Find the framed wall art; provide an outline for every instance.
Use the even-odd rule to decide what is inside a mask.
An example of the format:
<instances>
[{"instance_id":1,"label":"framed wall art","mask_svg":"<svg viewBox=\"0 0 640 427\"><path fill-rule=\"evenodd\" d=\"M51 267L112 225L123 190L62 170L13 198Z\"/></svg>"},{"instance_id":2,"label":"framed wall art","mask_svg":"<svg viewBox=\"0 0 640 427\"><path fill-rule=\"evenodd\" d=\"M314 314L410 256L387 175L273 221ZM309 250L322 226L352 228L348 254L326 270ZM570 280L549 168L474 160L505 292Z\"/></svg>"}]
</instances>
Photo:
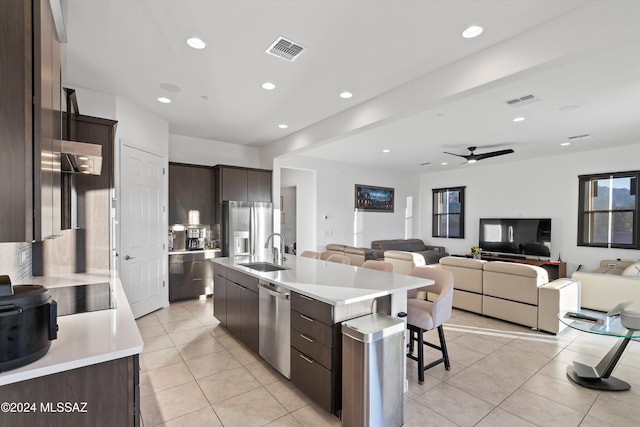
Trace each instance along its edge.
<instances>
[{"instance_id":1,"label":"framed wall art","mask_svg":"<svg viewBox=\"0 0 640 427\"><path fill-rule=\"evenodd\" d=\"M355 187L355 208L357 211L372 212L394 212L394 189L390 188L356 184Z\"/></svg>"}]
</instances>

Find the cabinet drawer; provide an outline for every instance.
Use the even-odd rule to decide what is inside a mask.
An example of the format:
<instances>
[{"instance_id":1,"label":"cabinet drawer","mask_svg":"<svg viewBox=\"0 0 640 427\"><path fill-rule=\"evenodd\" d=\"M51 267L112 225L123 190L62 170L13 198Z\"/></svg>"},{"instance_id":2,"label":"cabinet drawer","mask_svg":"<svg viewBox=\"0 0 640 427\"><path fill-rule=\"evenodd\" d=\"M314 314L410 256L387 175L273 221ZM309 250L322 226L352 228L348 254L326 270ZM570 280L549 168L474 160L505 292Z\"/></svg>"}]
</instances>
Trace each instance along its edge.
<instances>
[{"instance_id":1,"label":"cabinet drawer","mask_svg":"<svg viewBox=\"0 0 640 427\"><path fill-rule=\"evenodd\" d=\"M296 330L328 347L333 347L332 334L332 327L294 310L291 310L291 328Z\"/></svg>"},{"instance_id":2,"label":"cabinet drawer","mask_svg":"<svg viewBox=\"0 0 640 427\"><path fill-rule=\"evenodd\" d=\"M292 347L291 350L291 380L294 386L303 392L326 411L332 412L332 372L327 369L312 359Z\"/></svg>"},{"instance_id":3,"label":"cabinet drawer","mask_svg":"<svg viewBox=\"0 0 640 427\"><path fill-rule=\"evenodd\" d=\"M291 308L313 319L318 320L328 325L333 325L333 307L330 305L298 293L292 292L292 297Z\"/></svg>"},{"instance_id":4,"label":"cabinet drawer","mask_svg":"<svg viewBox=\"0 0 640 427\"><path fill-rule=\"evenodd\" d=\"M258 278L238 271L233 269L227 269L227 279L248 289L258 294Z\"/></svg>"},{"instance_id":5,"label":"cabinet drawer","mask_svg":"<svg viewBox=\"0 0 640 427\"><path fill-rule=\"evenodd\" d=\"M294 329L291 329L291 346L313 359L331 371L332 365L332 349L324 345L318 341Z\"/></svg>"}]
</instances>

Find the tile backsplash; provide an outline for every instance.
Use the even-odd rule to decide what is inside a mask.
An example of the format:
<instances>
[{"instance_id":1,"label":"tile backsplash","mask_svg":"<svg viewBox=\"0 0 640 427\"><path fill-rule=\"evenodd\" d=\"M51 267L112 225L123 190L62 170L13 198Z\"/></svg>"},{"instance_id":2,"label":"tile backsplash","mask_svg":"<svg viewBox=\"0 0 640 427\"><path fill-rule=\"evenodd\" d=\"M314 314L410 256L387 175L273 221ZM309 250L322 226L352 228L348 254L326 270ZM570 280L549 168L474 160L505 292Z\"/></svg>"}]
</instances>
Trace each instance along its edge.
<instances>
[{"instance_id":1,"label":"tile backsplash","mask_svg":"<svg viewBox=\"0 0 640 427\"><path fill-rule=\"evenodd\" d=\"M0 243L0 275L9 275L13 284L24 282L31 278L32 274L32 247L31 243Z\"/></svg>"}]
</instances>

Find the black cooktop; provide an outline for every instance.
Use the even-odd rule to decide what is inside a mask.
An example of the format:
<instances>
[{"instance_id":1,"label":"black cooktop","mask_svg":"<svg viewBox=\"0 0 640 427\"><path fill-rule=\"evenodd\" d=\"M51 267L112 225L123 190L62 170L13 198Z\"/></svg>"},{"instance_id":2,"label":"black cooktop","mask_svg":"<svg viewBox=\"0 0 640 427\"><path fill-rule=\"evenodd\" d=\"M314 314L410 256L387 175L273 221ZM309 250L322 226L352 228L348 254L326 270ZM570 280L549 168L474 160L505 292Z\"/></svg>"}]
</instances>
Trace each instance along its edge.
<instances>
[{"instance_id":1,"label":"black cooktop","mask_svg":"<svg viewBox=\"0 0 640 427\"><path fill-rule=\"evenodd\" d=\"M115 300L113 296L109 282L63 287L53 287L48 289L52 297L57 303L57 312L58 316L102 310L115 308Z\"/></svg>"}]
</instances>

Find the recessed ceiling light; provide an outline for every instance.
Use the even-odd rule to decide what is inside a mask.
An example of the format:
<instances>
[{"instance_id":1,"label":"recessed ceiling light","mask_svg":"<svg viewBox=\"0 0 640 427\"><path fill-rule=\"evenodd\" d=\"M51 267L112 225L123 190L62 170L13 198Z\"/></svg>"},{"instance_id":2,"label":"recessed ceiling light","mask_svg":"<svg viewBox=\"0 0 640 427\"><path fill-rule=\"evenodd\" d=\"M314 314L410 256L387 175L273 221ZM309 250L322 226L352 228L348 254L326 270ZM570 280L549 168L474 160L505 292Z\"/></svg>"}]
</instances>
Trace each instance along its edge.
<instances>
[{"instance_id":1,"label":"recessed ceiling light","mask_svg":"<svg viewBox=\"0 0 640 427\"><path fill-rule=\"evenodd\" d=\"M262 84L262 88L266 90L274 90L276 87L276 85L270 82L266 82Z\"/></svg>"},{"instance_id":2,"label":"recessed ceiling light","mask_svg":"<svg viewBox=\"0 0 640 427\"><path fill-rule=\"evenodd\" d=\"M164 97L161 97L157 98L158 101L162 103L169 104L167 103L171 103L171 100L168 98Z\"/></svg>"},{"instance_id":3,"label":"recessed ceiling light","mask_svg":"<svg viewBox=\"0 0 640 427\"><path fill-rule=\"evenodd\" d=\"M521 122L525 120L525 117L517 117L513 119L513 122Z\"/></svg>"},{"instance_id":4,"label":"recessed ceiling light","mask_svg":"<svg viewBox=\"0 0 640 427\"><path fill-rule=\"evenodd\" d=\"M443 162L442 161L441 165L445 166L449 164L447 162Z\"/></svg>"},{"instance_id":5,"label":"recessed ceiling light","mask_svg":"<svg viewBox=\"0 0 640 427\"><path fill-rule=\"evenodd\" d=\"M90 168L90 165L86 164L82 164L78 166L81 168Z\"/></svg>"},{"instance_id":6,"label":"recessed ceiling light","mask_svg":"<svg viewBox=\"0 0 640 427\"><path fill-rule=\"evenodd\" d=\"M559 145L564 146L568 146L572 144L569 142L564 142Z\"/></svg>"},{"instance_id":7,"label":"recessed ceiling light","mask_svg":"<svg viewBox=\"0 0 640 427\"><path fill-rule=\"evenodd\" d=\"M280 124L277 126L281 129L287 129L288 127L288 125L283 123L281 124Z\"/></svg>"},{"instance_id":8,"label":"recessed ceiling light","mask_svg":"<svg viewBox=\"0 0 640 427\"><path fill-rule=\"evenodd\" d=\"M341 93L340 94L339 96L344 99L348 99L352 97L354 95L351 92L345 91Z\"/></svg>"},{"instance_id":9,"label":"recessed ceiling light","mask_svg":"<svg viewBox=\"0 0 640 427\"><path fill-rule=\"evenodd\" d=\"M178 86L171 83L161 83L160 86L160 88L169 92L176 93L177 93L181 92L181 88Z\"/></svg>"},{"instance_id":10,"label":"recessed ceiling light","mask_svg":"<svg viewBox=\"0 0 640 427\"><path fill-rule=\"evenodd\" d=\"M187 39L186 43L191 47L195 49L203 49L206 47L206 43L204 41L197 37L191 37Z\"/></svg>"},{"instance_id":11,"label":"recessed ceiling light","mask_svg":"<svg viewBox=\"0 0 640 427\"><path fill-rule=\"evenodd\" d=\"M462 34L463 37L468 39L470 38L474 38L478 36L483 32L483 28L479 26L475 25L472 25L465 29Z\"/></svg>"},{"instance_id":12,"label":"recessed ceiling light","mask_svg":"<svg viewBox=\"0 0 640 427\"><path fill-rule=\"evenodd\" d=\"M83 161L87 161L90 159L86 156L80 156L76 159Z\"/></svg>"},{"instance_id":13,"label":"recessed ceiling light","mask_svg":"<svg viewBox=\"0 0 640 427\"><path fill-rule=\"evenodd\" d=\"M389 153L390 151L390 149L383 149L382 152L385 153Z\"/></svg>"}]
</instances>

